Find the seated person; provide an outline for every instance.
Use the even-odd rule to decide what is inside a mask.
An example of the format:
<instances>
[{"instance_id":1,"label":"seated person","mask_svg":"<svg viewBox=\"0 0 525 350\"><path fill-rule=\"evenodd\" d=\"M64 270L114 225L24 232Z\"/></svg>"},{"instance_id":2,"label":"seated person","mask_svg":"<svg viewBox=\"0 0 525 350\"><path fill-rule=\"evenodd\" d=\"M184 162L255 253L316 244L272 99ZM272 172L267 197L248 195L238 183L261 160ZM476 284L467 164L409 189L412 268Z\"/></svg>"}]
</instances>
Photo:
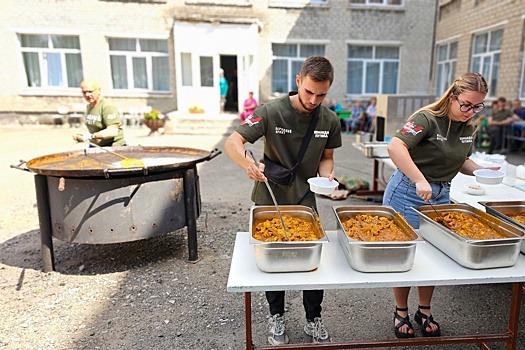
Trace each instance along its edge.
<instances>
[{"instance_id":1,"label":"seated person","mask_svg":"<svg viewBox=\"0 0 525 350\"><path fill-rule=\"evenodd\" d=\"M240 114L240 118L242 122L243 121L248 117L251 115L258 105L257 100L253 97L253 93L251 90L248 94L248 98L244 101L243 110Z\"/></svg>"}]
</instances>

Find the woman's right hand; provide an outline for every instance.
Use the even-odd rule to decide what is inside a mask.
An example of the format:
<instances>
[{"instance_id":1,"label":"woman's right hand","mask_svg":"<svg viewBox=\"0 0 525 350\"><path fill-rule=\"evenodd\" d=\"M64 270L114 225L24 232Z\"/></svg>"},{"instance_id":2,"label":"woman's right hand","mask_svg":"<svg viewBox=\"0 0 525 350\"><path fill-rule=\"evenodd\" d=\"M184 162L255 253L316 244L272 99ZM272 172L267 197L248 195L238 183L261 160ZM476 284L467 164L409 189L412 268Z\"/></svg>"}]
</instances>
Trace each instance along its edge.
<instances>
[{"instance_id":1,"label":"woman's right hand","mask_svg":"<svg viewBox=\"0 0 525 350\"><path fill-rule=\"evenodd\" d=\"M415 183L416 190L416 194L425 201L428 202L430 201L432 194L432 189L430 185L427 181L423 181L419 182Z\"/></svg>"}]
</instances>

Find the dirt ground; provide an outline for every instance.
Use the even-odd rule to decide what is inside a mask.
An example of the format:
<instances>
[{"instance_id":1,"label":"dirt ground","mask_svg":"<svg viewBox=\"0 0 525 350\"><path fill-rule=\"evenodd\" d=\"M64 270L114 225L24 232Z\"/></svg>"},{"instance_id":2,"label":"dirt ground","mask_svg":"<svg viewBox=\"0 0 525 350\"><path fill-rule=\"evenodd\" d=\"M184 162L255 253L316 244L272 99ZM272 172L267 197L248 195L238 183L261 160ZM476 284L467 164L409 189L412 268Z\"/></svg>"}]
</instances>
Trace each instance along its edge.
<instances>
[{"instance_id":1,"label":"dirt ground","mask_svg":"<svg viewBox=\"0 0 525 350\"><path fill-rule=\"evenodd\" d=\"M236 232L248 230L251 183L224 153L198 166L201 186L202 213L197 223L199 260L193 263L188 260L186 229L155 238L127 243L99 245L71 244L54 239L56 272L44 273L40 252L39 228L33 174L9 167L14 164L47 154L82 149L82 145L74 143L70 135L77 130L47 126L0 125L0 164L3 170L0 179L0 349L118 349L207 349L244 349L244 295L225 291ZM470 332L502 331L507 321L510 284L495 285L440 287L434 299L435 315L445 334L460 334ZM355 340L373 338L392 338L393 304L391 291L386 289L356 289L348 290L326 291L323 316L334 340ZM147 138L148 130L128 128L126 133L129 144L177 146L210 150L216 147L222 149L224 135L166 135ZM287 292L287 329L292 343L309 341L302 329L304 318L300 291ZM255 293L252 297L255 344L266 344L265 331L267 305L263 295ZM340 171L356 176L370 176L371 163L361 160L351 161L351 138L345 134L346 151L340 153ZM350 199L336 202L320 198L319 202L321 219L326 222L325 229L335 229L333 220L328 219L333 204L355 203ZM518 349L525 349L525 322L522 314ZM477 346L446 346L447 350L477 349ZM412 294L411 305L415 307L416 303ZM373 203L359 201L363 205ZM438 346L431 349L446 349Z\"/></svg>"}]
</instances>

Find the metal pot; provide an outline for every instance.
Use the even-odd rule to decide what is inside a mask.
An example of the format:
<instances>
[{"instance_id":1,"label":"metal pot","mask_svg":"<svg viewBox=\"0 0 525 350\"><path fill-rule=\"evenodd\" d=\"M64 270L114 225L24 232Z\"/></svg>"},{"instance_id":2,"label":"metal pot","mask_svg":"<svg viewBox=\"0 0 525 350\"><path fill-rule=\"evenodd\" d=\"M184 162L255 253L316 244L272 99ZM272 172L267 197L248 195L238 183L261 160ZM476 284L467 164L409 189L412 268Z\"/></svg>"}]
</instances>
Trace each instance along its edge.
<instances>
[{"instance_id":1,"label":"metal pot","mask_svg":"<svg viewBox=\"0 0 525 350\"><path fill-rule=\"evenodd\" d=\"M12 167L36 173L35 183L40 224L42 251L45 271L54 270L52 243L51 236L67 242L78 243L99 244L125 242L153 237L168 233L187 226L188 231L189 260L197 260L197 247L196 220L200 214L200 191L196 164L213 158L222 153L216 149L210 152L188 148L164 147L115 147L110 149L124 156L141 159L145 166L136 168L126 168L122 166L120 157L100 149L90 149L83 151L60 153L43 156L25 162L27 169L20 166L24 163Z\"/></svg>"}]
</instances>

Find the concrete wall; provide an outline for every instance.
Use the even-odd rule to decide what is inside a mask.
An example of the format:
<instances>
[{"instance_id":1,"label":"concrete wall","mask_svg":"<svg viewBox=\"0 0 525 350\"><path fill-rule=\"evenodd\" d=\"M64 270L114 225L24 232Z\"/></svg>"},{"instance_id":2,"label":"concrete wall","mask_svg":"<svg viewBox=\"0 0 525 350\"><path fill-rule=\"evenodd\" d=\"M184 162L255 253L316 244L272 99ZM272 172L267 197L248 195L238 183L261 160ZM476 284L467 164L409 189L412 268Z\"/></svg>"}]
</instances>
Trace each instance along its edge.
<instances>
[{"instance_id":1,"label":"concrete wall","mask_svg":"<svg viewBox=\"0 0 525 350\"><path fill-rule=\"evenodd\" d=\"M80 36L84 76L94 78L100 82L104 94L117 105L149 105L162 110L177 110L174 66L172 25L174 20L234 23L257 23L259 28L258 50L257 54L260 100L270 95L270 76L272 60L271 43L276 42L321 42L327 45L326 55L332 62L336 71L336 78L329 97L342 102L346 97L346 73L347 45L352 42L383 43L398 43L401 47L399 78L399 94L428 94L432 54L436 0L406 0L401 8L389 9L373 6L354 6L343 0L329 0L326 5L296 6L297 2L274 0L249 0L245 2L228 0L205 1L189 0L100 1L96 0L3 0L0 4L0 46L4 51L0 66L0 113L17 112L30 113L55 112L58 104L71 105L82 100L79 88L48 91L38 91L27 89L17 33L75 34ZM134 93L118 93L110 89L111 81L108 50L106 40L108 36L155 38L164 38L170 42L170 72L171 90L168 94ZM351 96L365 101L369 96Z\"/></svg>"},{"instance_id":2,"label":"concrete wall","mask_svg":"<svg viewBox=\"0 0 525 350\"><path fill-rule=\"evenodd\" d=\"M456 75L470 71L471 63L471 53L473 42L473 35L500 28L504 30L499 67L497 90L493 90L488 93L495 97L504 95L508 99L514 99L518 96L521 79L523 60L525 1L513 0L492 1L488 0L467 1L463 0L439 0L439 14L436 24L436 42L444 42L454 40L458 40L458 51Z\"/></svg>"}]
</instances>

